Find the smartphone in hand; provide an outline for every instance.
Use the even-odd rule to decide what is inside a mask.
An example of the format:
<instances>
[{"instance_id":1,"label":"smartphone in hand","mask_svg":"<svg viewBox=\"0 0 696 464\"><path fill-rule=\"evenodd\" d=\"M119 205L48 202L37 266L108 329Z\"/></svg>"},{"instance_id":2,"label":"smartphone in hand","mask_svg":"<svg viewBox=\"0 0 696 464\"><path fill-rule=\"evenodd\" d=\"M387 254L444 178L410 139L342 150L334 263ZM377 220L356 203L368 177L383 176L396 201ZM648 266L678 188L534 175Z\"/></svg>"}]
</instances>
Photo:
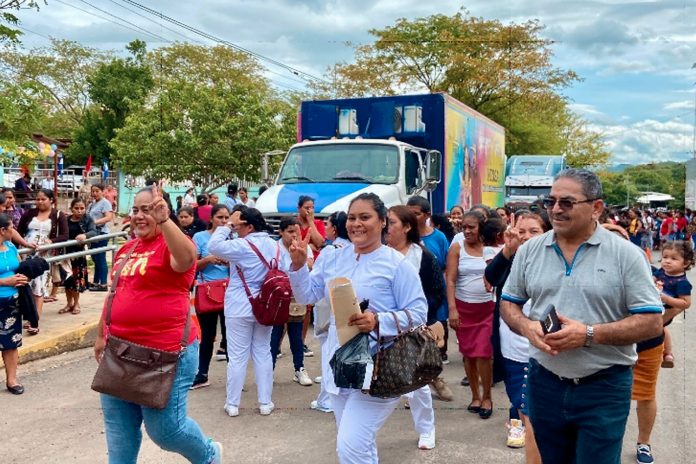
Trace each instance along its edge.
<instances>
[{"instance_id":1,"label":"smartphone in hand","mask_svg":"<svg viewBox=\"0 0 696 464\"><path fill-rule=\"evenodd\" d=\"M539 321L542 327L544 334L553 333L559 331L562 327L555 308L553 304L548 305L544 312L543 318Z\"/></svg>"}]
</instances>

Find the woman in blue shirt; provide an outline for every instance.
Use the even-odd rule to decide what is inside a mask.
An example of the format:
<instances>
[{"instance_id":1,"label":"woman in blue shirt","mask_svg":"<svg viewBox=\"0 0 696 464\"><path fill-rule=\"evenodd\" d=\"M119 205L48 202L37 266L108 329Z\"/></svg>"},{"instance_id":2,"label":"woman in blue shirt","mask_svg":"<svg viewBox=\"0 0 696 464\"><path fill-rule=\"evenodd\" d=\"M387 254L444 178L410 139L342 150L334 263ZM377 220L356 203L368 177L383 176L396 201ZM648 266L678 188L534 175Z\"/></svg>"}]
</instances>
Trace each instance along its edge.
<instances>
[{"instance_id":1,"label":"woman in blue shirt","mask_svg":"<svg viewBox=\"0 0 696 464\"><path fill-rule=\"evenodd\" d=\"M5 214L0 214L0 237L2 241L0 245L0 349L5 367L6 377L6 387L9 392L16 395L21 395L24 391L24 387L17 381L17 370L19 361L18 349L22 344L22 322L17 302L17 287L28 284L27 276L14 273L19 265L19 257L17 249L11 242L14 229L11 218Z\"/></svg>"},{"instance_id":2,"label":"woman in blue shirt","mask_svg":"<svg viewBox=\"0 0 696 464\"><path fill-rule=\"evenodd\" d=\"M230 212L225 204L217 204L212 209L208 229L194 234L193 239L198 255L197 269L198 273L198 282L208 282L216 280L229 279L229 264L224 260L210 254L208 250L208 244L212 235L218 227L226 225L230 217ZM209 385L208 376L209 365L212 357L217 329L217 320L221 319L221 326L222 338L219 351L226 355L226 331L223 308L219 311L202 313L197 314L201 329L201 341L199 353L199 368L191 389L203 388Z\"/></svg>"}]
</instances>

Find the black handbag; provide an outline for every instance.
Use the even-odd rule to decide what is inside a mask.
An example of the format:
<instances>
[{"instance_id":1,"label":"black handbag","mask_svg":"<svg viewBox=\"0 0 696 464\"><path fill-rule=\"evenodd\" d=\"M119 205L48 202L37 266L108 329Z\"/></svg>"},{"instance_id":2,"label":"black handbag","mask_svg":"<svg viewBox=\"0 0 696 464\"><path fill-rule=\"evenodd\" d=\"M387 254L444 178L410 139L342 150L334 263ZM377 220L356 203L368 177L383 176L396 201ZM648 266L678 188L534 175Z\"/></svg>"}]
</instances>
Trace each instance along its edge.
<instances>
[{"instance_id":1,"label":"black handbag","mask_svg":"<svg viewBox=\"0 0 696 464\"><path fill-rule=\"evenodd\" d=\"M424 325L413 327L413 321L409 311L405 309L409 322L409 327L406 331L402 331L395 313L390 313L394 319L398 333L395 337L381 337L377 327L378 350L374 357L374 366L372 379L369 392L371 396L382 398L393 398L416 390L430 383L438 377L442 371L442 361L440 351L437 345L436 338L428 327Z\"/></svg>"},{"instance_id":2,"label":"black handbag","mask_svg":"<svg viewBox=\"0 0 696 464\"><path fill-rule=\"evenodd\" d=\"M180 350L175 352L164 351L137 344L110 334L111 314L112 305L121 271L132 253L134 246L121 262L115 272L106 305L105 323L108 337L103 356L93 380L91 387L95 391L113 396L128 402L151 408L162 409L168 404L180 357L185 349L190 329L190 315L187 314L186 323L180 343Z\"/></svg>"}]
</instances>

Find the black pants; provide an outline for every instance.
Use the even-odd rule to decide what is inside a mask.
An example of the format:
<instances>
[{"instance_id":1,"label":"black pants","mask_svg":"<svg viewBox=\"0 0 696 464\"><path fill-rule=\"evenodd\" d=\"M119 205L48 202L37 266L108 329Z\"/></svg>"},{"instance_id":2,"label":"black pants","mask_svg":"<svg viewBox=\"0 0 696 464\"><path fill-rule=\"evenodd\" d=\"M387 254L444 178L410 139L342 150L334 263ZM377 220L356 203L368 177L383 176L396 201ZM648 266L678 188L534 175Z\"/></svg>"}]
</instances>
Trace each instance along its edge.
<instances>
[{"instance_id":1,"label":"black pants","mask_svg":"<svg viewBox=\"0 0 696 464\"><path fill-rule=\"evenodd\" d=\"M225 319L223 310L215 312L201 313L197 314L201 329L201 338L199 354L199 363L198 374L207 376L214 349L214 341L216 336L218 319L220 319L222 337L219 348L227 352Z\"/></svg>"}]
</instances>

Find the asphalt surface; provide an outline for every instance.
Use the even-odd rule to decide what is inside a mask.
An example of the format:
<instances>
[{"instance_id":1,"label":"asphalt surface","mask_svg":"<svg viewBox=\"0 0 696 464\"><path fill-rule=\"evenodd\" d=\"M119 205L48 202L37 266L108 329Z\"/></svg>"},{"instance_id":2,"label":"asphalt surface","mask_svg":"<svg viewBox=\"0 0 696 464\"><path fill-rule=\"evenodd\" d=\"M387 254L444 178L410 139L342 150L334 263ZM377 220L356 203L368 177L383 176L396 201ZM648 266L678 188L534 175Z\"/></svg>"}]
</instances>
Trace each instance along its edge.
<instances>
[{"instance_id":1,"label":"asphalt surface","mask_svg":"<svg viewBox=\"0 0 696 464\"><path fill-rule=\"evenodd\" d=\"M106 446L98 395L89 388L96 366L88 348L26 364L20 367L20 375L27 392L19 398L0 391L0 419L3 441L0 463L107 463ZM335 455L335 424L333 415L312 411L308 406L318 392L318 386L302 387L292 381L292 363L286 340L283 350L287 355L278 361L273 398L277 408L270 417L261 417L257 411L255 387L251 362L247 380L248 392L243 393L241 416L232 419L223 412L225 363L213 361L210 374L211 386L189 393L189 415L198 421L205 433L225 444L225 462L254 463L320 464L337 462ZM470 399L469 388L458 385L464 371L451 336L450 353L452 363L445 367L445 377L456 395L452 403L436 401L437 448L431 451L419 451L409 411L401 407L395 411L378 436L380 462L386 464L435 463L524 463L524 452L505 447L507 408L508 404L502 384L494 388L494 416L486 422L464 410ZM696 453L689 443L696 428L696 365L693 355L696 343L688 334L695 332L696 316L690 315L685 319L680 317L671 327L675 346L676 368L661 370L658 387L659 411L652 442L656 463L696 463ZM184 463L181 457L159 450L145 434L139 463ZM624 443L623 463L635 463L636 418L632 410ZM319 358L305 359L310 376L319 375ZM310 340L310 346L317 350L317 345Z\"/></svg>"}]
</instances>

